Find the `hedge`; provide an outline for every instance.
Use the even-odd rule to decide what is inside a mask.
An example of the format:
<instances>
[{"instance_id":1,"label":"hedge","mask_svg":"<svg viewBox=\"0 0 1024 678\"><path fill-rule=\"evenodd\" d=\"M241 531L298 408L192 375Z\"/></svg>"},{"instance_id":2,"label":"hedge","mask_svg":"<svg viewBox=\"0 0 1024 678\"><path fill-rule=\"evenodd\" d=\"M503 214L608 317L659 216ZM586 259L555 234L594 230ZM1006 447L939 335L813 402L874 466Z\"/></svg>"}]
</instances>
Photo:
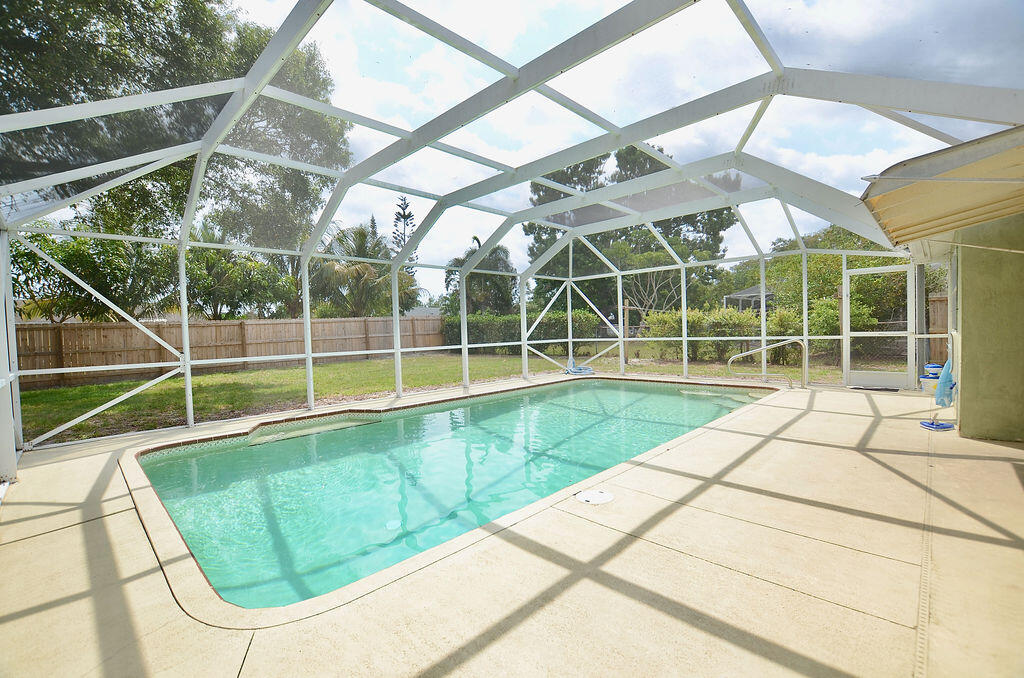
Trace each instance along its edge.
<instances>
[{"instance_id":1,"label":"hedge","mask_svg":"<svg viewBox=\"0 0 1024 678\"><path fill-rule=\"evenodd\" d=\"M520 341L520 318L518 314L503 315L481 314L468 314L467 319L468 343L491 343ZM549 311L530 336L531 340L567 339L567 313L563 311ZM595 337L600 320L593 312L580 310L573 310L573 333L575 338L588 338ZM442 329L445 345L456 345L461 343L460 319L456 316L445 316L443 320ZM515 346L477 349L473 352L504 353L519 354L519 348ZM530 327L536 319L537 314L527 315L527 326ZM555 345L550 345L551 351L544 351L558 354L565 351L563 346L560 351ZM583 351L574 351L581 355L588 353L588 347L582 347Z\"/></svg>"},{"instance_id":2,"label":"hedge","mask_svg":"<svg viewBox=\"0 0 1024 678\"><path fill-rule=\"evenodd\" d=\"M735 337L760 335L760 321L757 315L751 311L740 311L734 308L717 308L712 310L687 309L687 335L693 337ZM688 346L688 359L722 361L729 356L746 349L748 341L689 341ZM679 336L681 331L681 311L650 312L645 319L645 326L641 331L641 337L656 337ZM678 360L682 359L682 340L650 342L650 346L658 350L662 358L672 355Z\"/></svg>"},{"instance_id":3,"label":"hedge","mask_svg":"<svg viewBox=\"0 0 1024 678\"><path fill-rule=\"evenodd\" d=\"M740 311L733 308L717 308L710 311L687 309L687 335L693 337L760 336L760 319L752 310ZM839 300L832 298L822 298L811 301L808 317L809 335L827 336L841 334ZM691 341L687 343L689 360L722 361L734 354L751 348L749 341ZM679 336L681 328L681 311L663 311L648 313L640 337L666 337ZM767 335L771 337L803 335L802 315L791 309L782 307L769 312L766 322ZM850 302L850 322L852 331L870 331L878 323L868 306L855 299ZM812 340L810 348L812 354L819 356L833 364L839 365L841 344L838 340ZM799 346L792 345L768 351L768 361L773 364L796 364L799 360ZM648 346L657 350L662 359L670 356L678 360L682 359L683 342L679 340L649 342Z\"/></svg>"}]
</instances>

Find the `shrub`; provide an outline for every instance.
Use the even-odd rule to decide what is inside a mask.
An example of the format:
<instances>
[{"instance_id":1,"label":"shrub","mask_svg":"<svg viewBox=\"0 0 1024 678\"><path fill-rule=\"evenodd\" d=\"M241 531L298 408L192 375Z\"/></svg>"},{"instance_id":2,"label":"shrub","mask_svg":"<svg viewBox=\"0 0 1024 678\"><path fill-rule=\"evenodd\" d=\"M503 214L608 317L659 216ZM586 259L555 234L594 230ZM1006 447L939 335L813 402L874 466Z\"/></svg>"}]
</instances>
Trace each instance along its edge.
<instances>
[{"instance_id":1,"label":"shrub","mask_svg":"<svg viewBox=\"0 0 1024 678\"><path fill-rule=\"evenodd\" d=\"M520 316L518 314L500 315L475 313L467 316L467 334L469 343L491 343L519 341L521 336ZM549 311L544 317L531 335L531 339L543 340L567 338L567 313L563 311ZM574 336L589 338L595 336L600 319L590 311L573 310L573 324ZM461 343L461 331L459 316L447 316L443 318L442 331L445 345L457 345ZM518 354L520 349L516 346L473 349L474 352ZM527 327L531 326L536 319L536 313L527 316ZM545 345L544 350L558 344ZM582 348L585 353L590 348Z\"/></svg>"},{"instance_id":2,"label":"shrub","mask_svg":"<svg viewBox=\"0 0 1024 678\"><path fill-rule=\"evenodd\" d=\"M841 321L840 300L831 297L812 300L808 315L809 332L813 335L839 335L841 331ZM877 324L877 320L868 306L856 299L850 299L850 330L855 331L871 331ZM823 355L832 365L839 365L841 360L841 342L834 340L828 341L812 342L815 346L814 354Z\"/></svg>"},{"instance_id":3,"label":"shrub","mask_svg":"<svg viewBox=\"0 0 1024 678\"><path fill-rule=\"evenodd\" d=\"M708 336L709 318L708 312L698 309L693 309L687 308L687 332L688 336ZM697 360L702 346L705 342L688 342L688 360Z\"/></svg>"},{"instance_id":4,"label":"shrub","mask_svg":"<svg viewBox=\"0 0 1024 678\"><path fill-rule=\"evenodd\" d=\"M697 309L687 309L687 334L691 337L721 336L726 337L760 335L759 317L751 311L740 311L734 308L718 308L708 311ZM709 341L687 341L688 360L723 360L727 357L746 348L749 342ZM640 335L646 337L678 337L681 332L681 316L679 311L658 311L648 313L645 319L645 326ZM669 355L682 360L683 341L652 341L648 345L656 349L662 359Z\"/></svg>"},{"instance_id":5,"label":"shrub","mask_svg":"<svg viewBox=\"0 0 1024 678\"><path fill-rule=\"evenodd\" d=\"M777 337L798 336L802 334L803 326L801 316L796 311L786 308L779 308L769 314L766 322L768 335ZM790 345L768 350L768 361L774 364L786 365L796 363L800 354L798 345Z\"/></svg>"},{"instance_id":6,"label":"shrub","mask_svg":"<svg viewBox=\"0 0 1024 678\"><path fill-rule=\"evenodd\" d=\"M641 331L640 336L645 337L672 337L681 335L681 311L651 311L645 318L644 322L645 326ZM648 342L648 346L657 351L660 358L664 359L670 354L677 360L682 360L683 343L680 339L675 341L666 341Z\"/></svg>"},{"instance_id":7,"label":"shrub","mask_svg":"<svg viewBox=\"0 0 1024 678\"><path fill-rule=\"evenodd\" d=\"M752 310L741 311L731 308L717 308L708 312L708 321L707 336L735 337L760 335L760 319ZM705 354L718 361L723 361L728 357L749 347L749 340L735 342L718 341L710 342L701 342L710 345L705 350Z\"/></svg>"}]
</instances>

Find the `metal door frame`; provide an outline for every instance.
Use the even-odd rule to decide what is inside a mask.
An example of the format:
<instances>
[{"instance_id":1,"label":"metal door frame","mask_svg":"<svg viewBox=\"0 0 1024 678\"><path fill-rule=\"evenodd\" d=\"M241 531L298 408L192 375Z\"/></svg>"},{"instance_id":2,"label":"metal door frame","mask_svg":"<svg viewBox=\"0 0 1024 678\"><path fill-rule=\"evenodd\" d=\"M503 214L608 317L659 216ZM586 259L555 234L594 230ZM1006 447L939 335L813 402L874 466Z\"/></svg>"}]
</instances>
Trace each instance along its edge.
<instances>
[{"instance_id":1,"label":"metal door frame","mask_svg":"<svg viewBox=\"0 0 1024 678\"><path fill-rule=\"evenodd\" d=\"M841 306L843 383L848 387L854 386L894 387L904 389L913 389L917 388L916 329L916 277L913 264L849 269L844 268ZM857 275L901 273L906 274L906 312L907 318L905 331L851 331L849 308L851 296L850 289L850 277ZM865 370L850 370L852 338L863 337L885 337L887 336L905 336L907 344L906 369L900 372L892 372Z\"/></svg>"}]
</instances>

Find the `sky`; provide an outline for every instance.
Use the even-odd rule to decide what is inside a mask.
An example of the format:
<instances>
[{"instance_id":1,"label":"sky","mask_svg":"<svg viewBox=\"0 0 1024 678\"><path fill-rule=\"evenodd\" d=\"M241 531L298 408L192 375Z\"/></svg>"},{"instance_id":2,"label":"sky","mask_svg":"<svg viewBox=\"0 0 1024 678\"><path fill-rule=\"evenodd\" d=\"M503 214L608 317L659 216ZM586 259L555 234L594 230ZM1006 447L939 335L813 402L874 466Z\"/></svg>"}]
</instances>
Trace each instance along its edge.
<instances>
[{"instance_id":1,"label":"sky","mask_svg":"<svg viewBox=\"0 0 1024 678\"><path fill-rule=\"evenodd\" d=\"M1024 3L988 0L965 3L948 0L796 0L747 0L748 6L786 66L1008 87L1024 88ZM548 82L551 87L621 126L770 70L724 0L703 0ZM318 44L336 84L332 104L409 130L414 129L503 76L367 3L356 0L336 0L305 39ZM858 196L867 185L859 177L877 173L899 161L945 147L943 143L856 106L777 96L743 150ZM606 0L518 0L512 3L471 0L407 0L407 5L519 67L625 3ZM447 136L443 141L514 167L605 132L532 91ZM494 170L428 147L374 177L442 194L496 174ZM681 163L732 150L757 107L751 105L651 140ZM420 245L420 262L443 264L469 247L474 234L483 240L501 223L502 217L458 207L447 211ZM383 229L390 231L396 196L394 192L359 185L348 192L336 217L344 227L366 222L372 214ZM793 234L777 201L761 201L740 208L763 249L776 237ZM236 0L241 17L277 27L292 7L289 1ZM388 135L356 125L348 137L355 161L363 160L395 139ZM919 119L965 140L1001 129L991 125L917 115ZM530 206L528 182L479 200L510 212ZM526 238L518 227L503 241L520 271L528 265ZM753 247L737 226L725 234L729 257L753 253ZM431 294L443 292L443 273L421 269L417 280ZM812 232L827 224L796 209L793 214L802 233ZM417 222L429 211L433 201L409 196Z\"/></svg>"}]
</instances>

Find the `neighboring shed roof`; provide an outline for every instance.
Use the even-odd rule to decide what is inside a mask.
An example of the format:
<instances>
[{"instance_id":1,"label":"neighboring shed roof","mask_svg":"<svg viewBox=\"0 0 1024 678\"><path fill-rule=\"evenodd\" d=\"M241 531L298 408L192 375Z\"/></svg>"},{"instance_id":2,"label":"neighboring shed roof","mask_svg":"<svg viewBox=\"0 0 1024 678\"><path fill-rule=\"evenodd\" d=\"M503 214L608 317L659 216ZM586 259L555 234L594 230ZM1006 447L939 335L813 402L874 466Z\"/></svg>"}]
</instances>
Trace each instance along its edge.
<instances>
[{"instance_id":1,"label":"neighboring shed roof","mask_svg":"<svg viewBox=\"0 0 1024 678\"><path fill-rule=\"evenodd\" d=\"M760 285L755 285L732 293L724 296L728 298L745 299L755 299L760 297L761 293ZM773 292L769 289L767 287L765 292L766 296L772 296Z\"/></svg>"},{"instance_id":2,"label":"neighboring shed roof","mask_svg":"<svg viewBox=\"0 0 1024 678\"><path fill-rule=\"evenodd\" d=\"M861 198L894 244L907 244L1024 211L1024 126L1014 128L901 162L889 168L873 180Z\"/></svg>"}]
</instances>

